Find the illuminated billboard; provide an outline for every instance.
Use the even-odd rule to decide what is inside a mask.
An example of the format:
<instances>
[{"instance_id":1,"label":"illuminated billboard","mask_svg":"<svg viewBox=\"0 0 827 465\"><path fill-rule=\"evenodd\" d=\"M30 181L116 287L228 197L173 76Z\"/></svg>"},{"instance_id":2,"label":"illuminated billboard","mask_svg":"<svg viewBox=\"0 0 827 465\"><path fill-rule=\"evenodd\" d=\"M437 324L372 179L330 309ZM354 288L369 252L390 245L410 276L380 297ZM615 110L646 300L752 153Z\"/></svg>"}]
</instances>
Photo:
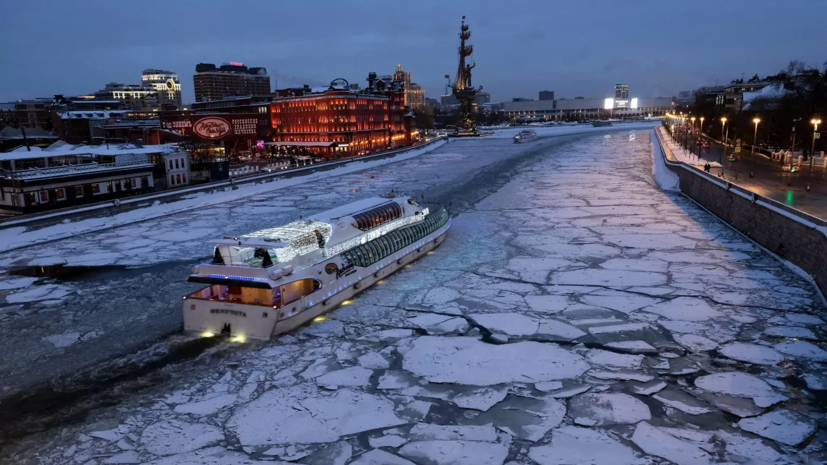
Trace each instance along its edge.
<instances>
[{"instance_id":1,"label":"illuminated billboard","mask_svg":"<svg viewBox=\"0 0 827 465\"><path fill-rule=\"evenodd\" d=\"M612 98L606 98L604 104L604 109L610 110L614 108L614 99Z\"/></svg>"},{"instance_id":2,"label":"illuminated billboard","mask_svg":"<svg viewBox=\"0 0 827 465\"><path fill-rule=\"evenodd\" d=\"M638 107L638 98L632 98L631 101L631 108L633 109L637 109Z\"/></svg>"}]
</instances>

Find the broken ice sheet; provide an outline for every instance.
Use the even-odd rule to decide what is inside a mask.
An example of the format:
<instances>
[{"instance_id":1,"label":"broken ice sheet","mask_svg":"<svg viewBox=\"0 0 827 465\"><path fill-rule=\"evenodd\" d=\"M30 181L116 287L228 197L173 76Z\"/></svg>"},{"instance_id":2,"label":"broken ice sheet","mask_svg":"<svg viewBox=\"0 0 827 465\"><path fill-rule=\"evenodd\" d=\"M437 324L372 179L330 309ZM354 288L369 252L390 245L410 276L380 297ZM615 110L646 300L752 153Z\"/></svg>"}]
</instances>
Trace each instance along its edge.
<instances>
[{"instance_id":1,"label":"broken ice sheet","mask_svg":"<svg viewBox=\"0 0 827 465\"><path fill-rule=\"evenodd\" d=\"M508 392L507 388L503 387L485 387L483 388L461 393L453 398L453 402L458 406L463 408L486 411L505 398Z\"/></svg>"},{"instance_id":2,"label":"broken ice sheet","mask_svg":"<svg viewBox=\"0 0 827 465\"><path fill-rule=\"evenodd\" d=\"M563 403L550 397L540 398L533 398L510 395L503 401L497 404L487 411L473 418L465 420L466 423L476 425L487 425L492 424L500 430L507 432L516 438L532 441L538 441L551 429L559 425L566 413L566 408Z\"/></svg>"},{"instance_id":3,"label":"broken ice sheet","mask_svg":"<svg viewBox=\"0 0 827 465\"><path fill-rule=\"evenodd\" d=\"M630 424L651 419L651 415L648 406L638 399L630 395L621 393L594 393L579 395L569 400L569 414L574 420L575 424L586 426L604 426L622 424Z\"/></svg>"},{"instance_id":4,"label":"broken ice sheet","mask_svg":"<svg viewBox=\"0 0 827 465\"><path fill-rule=\"evenodd\" d=\"M398 450L401 455L421 463L427 463L437 465L477 465L481 464L502 465L508 453L508 449L505 445L485 442L465 441L446 441L434 440L432 441L422 441L410 442Z\"/></svg>"},{"instance_id":5,"label":"broken ice sheet","mask_svg":"<svg viewBox=\"0 0 827 465\"><path fill-rule=\"evenodd\" d=\"M555 345L532 342L523 342L500 345L487 344L478 340L466 337L447 338L443 337L424 336L415 339L404 352L403 368L407 371L435 383L452 383L483 386L513 382L536 382L556 380L577 377L588 369L588 364L578 355Z\"/></svg>"},{"instance_id":6,"label":"broken ice sheet","mask_svg":"<svg viewBox=\"0 0 827 465\"><path fill-rule=\"evenodd\" d=\"M786 397L775 392L767 382L759 378L749 374L740 372L728 372L724 373L719 373L698 377L695 381L695 386L710 392L725 394L740 397L751 398L758 407L768 407L776 403L786 400Z\"/></svg>"},{"instance_id":7,"label":"broken ice sheet","mask_svg":"<svg viewBox=\"0 0 827 465\"><path fill-rule=\"evenodd\" d=\"M406 422L395 415L393 402L383 397L346 389L341 389L323 397L311 383L267 391L251 402L236 410L226 426L236 434L243 445L266 445L273 444L334 442L341 436L369 430L402 424Z\"/></svg>"},{"instance_id":8,"label":"broken ice sheet","mask_svg":"<svg viewBox=\"0 0 827 465\"><path fill-rule=\"evenodd\" d=\"M650 462L644 459L632 448L621 443L605 432L600 430L570 426L563 426L552 431L552 438L549 444L530 448L528 456L539 465L566 465L570 464L609 465L644 465Z\"/></svg>"},{"instance_id":9,"label":"broken ice sheet","mask_svg":"<svg viewBox=\"0 0 827 465\"><path fill-rule=\"evenodd\" d=\"M814 421L800 414L787 410L776 410L754 418L747 418L739 421L738 426L745 430L790 446L798 445L811 435L815 430L816 426Z\"/></svg>"},{"instance_id":10,"label":"broken ice sheet","mask_svg":"<svg viewBox=\"0 0 827 465\"><path fill-rule=\"evenodd\" d=\"M653 426L646 422L641 422L637 426L631 440L646 453L664 458L678 465L700 465L712 463L711 457L697 445L684 439L680 439L667 433L665 428L660 428Z\"/></svg>"},{"instance_id":11,"label":"broken ice sheet","mask_svg":"<svg viewBox=\"0 0 827 465\"><path fill-rule=\"evenodd\" d=\"M666 389L652 395L653 398L668 406L676 409L690 415L699 415L713 412L715 410L705 403L679 390L673 389Z\"/></svg>"},{"instance_id":12,"label":"broken ice sheet","mask_svg":"<svg viewBox=\"0 0 827 465\"><path fill-rule=\"evenodd\" d=\"M735 342L725 345L720 348L720 352L725 356L736 360L755 364L766 365L774 365L784 360L784 356L773 348L752 344L738 342Z\"/></svg>"}]
</instances>

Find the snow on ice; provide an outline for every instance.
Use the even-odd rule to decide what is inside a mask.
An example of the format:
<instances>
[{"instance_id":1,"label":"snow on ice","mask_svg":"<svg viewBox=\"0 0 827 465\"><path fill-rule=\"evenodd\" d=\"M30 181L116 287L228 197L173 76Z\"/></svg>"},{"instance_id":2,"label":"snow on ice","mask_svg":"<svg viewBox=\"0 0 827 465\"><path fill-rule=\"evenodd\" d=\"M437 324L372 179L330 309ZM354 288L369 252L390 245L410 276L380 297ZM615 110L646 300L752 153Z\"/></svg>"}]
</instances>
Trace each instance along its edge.
<instances>
[{"instance_id":1,"label":"snow on ice","mask_svg":"<svg viewBox=\"0 0 827 465\"><path fill-rule=\"evenodd\" d=\"M557 380L576 377L588 370L588 364L578 355L555 345L532 342L523 342L500 345L492 345L470 338L457 338L424 336L415 339L404 354L403 367L406 370L431 382L464 384L485 386L510 382L533 382Z\"/></svg>"},{"instance_id":2,"label":"snow on ice","mask_svg":"<svg viewBox=\"0 0 827 465\"><path fill-rule=\"evenodd\" d=\"M302 384L268 391L235 412L228 422L228 428L234 431L243 445L259 445L272 444L334 442L341 436L405 423L394 412L393 404L385 398L348 389L341 389L329 395L320 396L312 385Z\"/></svg>"}]
</instances>

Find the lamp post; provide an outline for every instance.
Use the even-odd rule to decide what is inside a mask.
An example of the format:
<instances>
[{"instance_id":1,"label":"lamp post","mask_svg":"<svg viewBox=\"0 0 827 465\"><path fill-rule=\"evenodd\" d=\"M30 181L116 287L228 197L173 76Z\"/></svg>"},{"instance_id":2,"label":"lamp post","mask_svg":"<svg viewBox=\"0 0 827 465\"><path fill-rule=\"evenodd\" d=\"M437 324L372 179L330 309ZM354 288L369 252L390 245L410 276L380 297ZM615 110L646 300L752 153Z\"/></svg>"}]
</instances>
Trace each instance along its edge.
<instances>
[{"instance_id":1,"label":"lamp post","mask_svg":"<svg viewBox=\"0 0 827 465\"><path fill-rule=\"evenodd\" d=\"M722 133L723 137L722 141L723 151L723 155L719 157L719 163L722 164L722 158L725 157L726 153L726 145L728 133L728 126L727 128L726 125L727 120L726 116L721 118L722 126ZM726 134L724 134L724 128L726 127Z\"/></svg>"},{"instance_id":2,"label":"lamp post","mask_svg":"<svg viewBox=\"0 0 827 465\"><path fill-rule=\"evenodd\" d=\"M703 132L703 123L705 118L702 115L700 118L700 128L699 133L702 134Z\"/></svg>"},{"instance_id":3,"label":"lamp post","mask_svg":"<svg viewBox=\"0 0 827 465\"><path fill-rule=\"evenodd\" d=\"M754 125L755 123L754 137L751 154L751 166L750 177L754 177L754 159L755 161L754 149L756 144L758 124L759 124L761 120L757 117L753 119Z\"/></svg>"},{"instance_id":4,"label":"lamp post","mask_svg":"<svg viewBox=\"0 0 827 465\"><path fill-rule=\"evenodd\" d=\"M694 138L695 135L695 128L694 123L696 119L694 116L690 118L692 124L691 133ZM689 145L691 143L691 139L687 141L687 145ZM694 152L692 150L690 147L690 154Z\"/></svg>"},{"instance_id":5,"label":"lamp post","mask_svg":"<svg viewBox=\"0 0 827 465\"><path fill-rule=\"evenodd\" d=\"M813 138L810 156L810 173L812 174L813 167L815 154L814 149L815 141L818 134L817 131L818 125L822 123L820 119L812 119L811 122L814 126Z\"/></svg>"}]
</instances>

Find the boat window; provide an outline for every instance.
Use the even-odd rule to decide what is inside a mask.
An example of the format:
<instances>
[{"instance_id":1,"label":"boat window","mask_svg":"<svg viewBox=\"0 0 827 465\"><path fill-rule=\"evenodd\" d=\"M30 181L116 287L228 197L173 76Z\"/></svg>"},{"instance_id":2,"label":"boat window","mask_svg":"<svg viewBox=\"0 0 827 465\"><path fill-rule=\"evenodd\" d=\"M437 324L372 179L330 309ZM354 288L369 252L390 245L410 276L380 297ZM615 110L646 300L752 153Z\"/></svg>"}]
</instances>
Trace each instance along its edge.
<instances>
[{"instance_id":1,"label":"boat window","mask_svg":"<svg viewBox=\"0 0 827 465\"><path fill-rule=\"evenodd\" d=\"M300 280L291 282L280 286L281 305L286 305L296 301L320 289L322 284L316 280L311 278L310 278Z\"/></svg>"},{"instance_id":2,"label":"boat window","mask_svg":"<svg viewBox=\"0 0 827 465\"><path fill-rule=\"evenodd\" d=\"M390 202L353 215L356 222L356 227L362 230L366 230L374 228L382 224L401 217L403 212L401 206L395 202Z\"/></svg>"}]
</instances>

